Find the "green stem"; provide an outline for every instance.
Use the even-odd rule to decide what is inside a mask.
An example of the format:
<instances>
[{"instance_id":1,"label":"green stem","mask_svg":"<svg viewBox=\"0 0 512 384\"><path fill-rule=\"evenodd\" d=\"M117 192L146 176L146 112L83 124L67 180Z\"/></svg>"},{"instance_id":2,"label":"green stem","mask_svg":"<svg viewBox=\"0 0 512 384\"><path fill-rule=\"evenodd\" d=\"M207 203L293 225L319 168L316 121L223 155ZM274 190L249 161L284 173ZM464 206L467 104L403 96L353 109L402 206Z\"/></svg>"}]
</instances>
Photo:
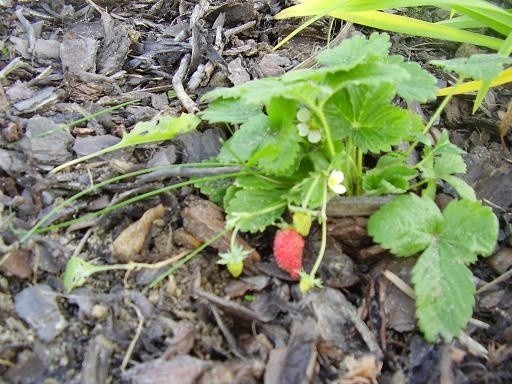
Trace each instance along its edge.
<instances>
[{"instance_id":1,"label":"green stem","mask_svg":"<svg viewBox=\"0 0 512 384\"><path fill-rule=\"evenodd\" d=\"M465 77L462 77L457 80L456 84L452 87L452 91L445 97L436 110L429 120L422 133L423 134L428 133L431 128L437 119L438 119L448 103L453 97L455 93L456 88L463 83ZM415 141L406 152L406 156L408 157L419 143L419 141Z\"/></svg>"},{"instance_id":2,"label":"green stem","mask_svg":"<svg viewBox=\"0 0 512 384\"><path fill-rule=\"evenodd\" d=\"M313 182L307 192L306 196L302 202L302 208L307 209L309 202L311 198L312 194L316 188L317 185L320 178L320 175L318 175Z\"/></svg>"},{"instance_id":3,"label":"green stem","mask_svg":"<svg viewBox=\"0 0 512 384\"><path fill-rule=\"evenodd\" d=\"M326 213L327 199L327 187L328 186L324 185L323 194L323 198L322 207L320 215L321 221L322 221L321 226L321 231L322 235L320 249L312 269L310 275L314 278L321 264L323 258L325 254L327 237L327 217Z\"/></svg>"},{"instance_id":4,"label":"green stem","mask_svg":"<svg viewBox=\"0 0 512 384\"><path fill-rule=\"evenodd\" d=\"M211 181L219 179L239 176L244 174L244 172L236 172L234 173L198 178L160 188L134 197L97 211L87 214L76 219L70 220L54 225L38 230L30 230L31 234L37 231L37 233L46 232L71 225L78 222L107 213L142 200L159 194L165 192L176 189L199 182Z\"/></svg>"},{"instance_id":5,"label":"green stem","mask_svg":"<svg viewBox=\"0 0 512 384\"><path fill-rule=\"evenodd\" d=\"M331 160L335 155L335 148L333 143L330 129L329 125L321 108L310 102L306 104L316 115L319 119L324 133L329 153Z\"/></svg>"}]
</instances>

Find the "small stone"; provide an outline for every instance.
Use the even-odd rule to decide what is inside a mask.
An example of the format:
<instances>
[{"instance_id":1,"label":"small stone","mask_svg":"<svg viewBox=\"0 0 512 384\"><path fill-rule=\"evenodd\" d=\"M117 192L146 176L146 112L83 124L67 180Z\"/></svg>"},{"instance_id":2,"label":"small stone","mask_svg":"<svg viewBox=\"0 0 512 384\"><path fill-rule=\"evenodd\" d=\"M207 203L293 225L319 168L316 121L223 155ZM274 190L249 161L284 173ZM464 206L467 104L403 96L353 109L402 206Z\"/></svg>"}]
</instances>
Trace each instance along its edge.
<instances>
[{"instance_id":1,"label":"small stone","mask_svg":"<svg viewBox=\"0 0 512 384\"><path fill-rule=\"evenodd\" d=\"M23 132L21 127L17 123L13 122L9 122L6 127L1 130L1 134L4 139L8 142L13 142L18 140L23 136Z\"/></svg>"},{"instance_id":2,"label":"small stone","mask_svg":"<svg viewBox=\"0 0 512 384\"><path fill-rule=\"evenodd\" d=\"M97 304L95 305L94 305L91 311L91 315L95 318L99 320L103 320L107 317L108 313L108 307L103 304Z\"/></svg>"},{"instance_id":3,"label":"small stone","mask_svg":"<svg viewBox=\"0 0 512 384\"><path fill-rule=\"evenodd\" d=\"M146 211L139 220L131 224L121 232L121 233L115 240L112 246L112 252L121 262L140 261L143 259L143 255L141 254L154 221L163 218L165 211L165 207L160 203L159 205Z\"/></svg>"},{"instance_id":4,"label":"small stone","mask_svg":"<svg viewBox=\"0 0 512 384\"><path fill-rule=\"evenodd\" d=\"M96 72L96 56L98 48L98 41L91 38L80 38L65 40L60 44L60 57L62 62L63 68L66 72Z\"/></svg>"},{"instance_id":5,"label":"small stone","mask_svg":"<svg viewBox=\"0 0 512 384\"><path fill-rule=\"evenodd\" d=\"M50 286L43 284L39 284L25 289L16 295L14 307L17 315L25 321L36 331L39 338L44 341L50 342L61 333L67 325L67 321L63 316L60 311L56 301L56 295Z\"/></svg>"},{"instance_id":6,"label":"small stone","mask_svg":"<svg viewBox=\"0 0 512 384\"><path fill-rule=\"evenodd\" d=\"M512 265L512 248L507 247L499 250L493 255L485 260L497 273L502 274L506 272Z\"/></svg>"}]
</instances>

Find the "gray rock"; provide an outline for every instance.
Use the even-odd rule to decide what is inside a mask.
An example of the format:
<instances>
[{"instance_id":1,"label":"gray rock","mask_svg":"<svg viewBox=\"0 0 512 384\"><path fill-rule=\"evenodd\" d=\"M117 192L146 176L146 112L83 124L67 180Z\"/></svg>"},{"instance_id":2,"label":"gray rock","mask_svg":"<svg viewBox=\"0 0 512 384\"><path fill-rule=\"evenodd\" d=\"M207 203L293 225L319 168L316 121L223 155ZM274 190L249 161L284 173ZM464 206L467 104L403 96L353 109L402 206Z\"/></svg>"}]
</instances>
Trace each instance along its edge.
<instances>
[{"instance_id":1,"label":"gray rock","mask_svg":"<svg viewBox=\"0 0 512 384\"><path fill-rule=\"evenodd\" d=\"M79 156L84 156L98 151L105 148L109 147L118 143L122 140L118 137L109 134L107 135L98 136L76 137L73 147L73 151Z\"/></svg>"},{"instance_id":2,"label":"gray rock","mask_svg":"<svg viewBox=\"0 0 512 384\"><path fill-rule=\"evenodd\" d=\"M21 141L22 147L31 154L34 160L39 163L45 165L57 165L62 163L71 159L71 155L67 148L72 142L73 138L67 130L63 129L56 130L47 134L46 133L53 130L58 127L51 119L38 116L28 120L25 137Z\"/></svg>"},{"instance_id":3,"label":"gray rock","mask_svg":"<svg viewBox=\"0 0 512 384\"><path fill-rule=\"evenodd\" d=\"M39 338L44 341L50 342L61 333L67 325L67 321L62 315L56 302L56 296L52 288L44 284L39 284L25 289L16 295L14 307L17 315L25 321L36 331Z\"/></svg>"},{"instance_id":4,"label":"gray rock","mask_svg":"<svg viewBox=\"0 0 512 384\"><path fill-rule=\"evenodd\" d=\"M79 39L65 40L60 44L60 56L64 70L72 73L81 72L96 72L96 56L98 48L98 44L97 40L90 38L77 38Z\"/></svg>"},{"instance_id":5,"label":"gray rock","mask_svg":"<svg viewBox=\"0 0 512 384\"><path fill-rule=\"evenodd\" d=\"M217 155L221 146L221 139L223 139L221 131L216 129L209 129L204 132L193 131L179 136L175 140L180 146L182 150L182 162L187 163L197 163Z\"/></svg>"},{"instance_id":6,"label":"gray rock","mask_svg":"<svg viewBox=\"0 0 512 384\"><path fill-rule=\"evenodd\" d=\"M231 82L235 85L241 84L246 82L250 80L250 75L242 65L242 61L240 57L238 57L230 62L228 65L229 76L228 77Z\"/></svg>"}]
</instances>

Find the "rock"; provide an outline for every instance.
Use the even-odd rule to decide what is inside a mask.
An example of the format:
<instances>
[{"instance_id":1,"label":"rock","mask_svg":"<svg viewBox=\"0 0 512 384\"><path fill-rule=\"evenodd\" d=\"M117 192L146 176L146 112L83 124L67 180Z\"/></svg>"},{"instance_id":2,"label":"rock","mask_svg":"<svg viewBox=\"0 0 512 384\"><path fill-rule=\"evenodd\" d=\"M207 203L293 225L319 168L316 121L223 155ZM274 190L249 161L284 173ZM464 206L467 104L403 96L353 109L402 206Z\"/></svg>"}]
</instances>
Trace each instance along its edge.
<instances>
[{"instance_id":1,"label":"rock","mask_svg":"<svg viewBox=\"0 0 512 384\"><path fill-rule=\"evenodd\" d=\"M64 97L64 91L60 89L58 91L53 87L46 87L36 92L33 96L28 99L23 100L18 102L13 105L14 109L20 114L24 114L31 113L35 112L47 106L57 102Z\"/></svg>"},{"instance_id":2,"label":"rock","mask_svg":"<svg viewBox=\"0 0 512 384\"><path fill-rule=\"evenodd\" d=\"M133 384L195 384L197 380L212 363L187 355L181 355L167 361L161 360L155 360L140 364L131 369L126 372L126 377L130 379Z\"/></svg>"},{"instance_id":3,"label":"rock","mask_svg":"<svg viewBox=\"0 0 512 384\"><path fill-rule=\"evenodd\" d=\"M291 62L289 58L274 53L270 53L263 56L263 57L258 64L258 67L264 77L271 77L283 75L285 72L285 68L291 65Z\"/></svg>"},{"instance_id":4,"label":"rock","mask_svg":"<svg viewBox=\"0 0 512 384\"><path fill-rule=\"evenodd\" d=\"M97 40L90 38L78 38L76 39L69 39L62 42L60 46L60 56L64 71L73 73L78 72L96 72L96 57L98 46Z\"/></svg>"},{"instance_id":5,"label":"rock","mask_svg":"<svg viewBox=\"0 0 512 384\"><path fill-rule=\"evenodd\" d=\"M193 131L181 135L174 140L174 142L178 143L181 148L182 156L182 163L197 163L217 155L220 150L221 144L221 139L223 139L223 135L220 130L213 129L209 129L203 132Z\"/></svg>"},{"instance_id":6,"label":"rock","mask_svg":"<svg viewBox=\"0 0 512 384\"><path fill-rule=\"evenodd\" d=\"M54 40L37 39L35 43L33 54L35 58L45 60L58 59L60 55L60 44L58 41Z\"/></svg>"},{"instance_id":7,"label":"rock","mask_svg":"<svg viewBox=\"0 0 512 384\"><path fill-rule=\"evenodd\" d=\"M29 279L32 275L32 269L29 262L27 251L21 249L17 249L10 252L8 259L0 266L0 270L8 275L15 276L21 279Z\"/></svg>"},{"instance_id":8,"label":"rock","mask_svg":"<svg viewBox=\"0 0 512 384\"><path fill-rule=\"evenodd\" d=\"M112 248L112 253L121 261L125 263L132 261L141 261L145 256L141 254L149 234L154 221L163 217L165 213L165 207L160 203L159 205L146 211L139 220L131 224L121 232L121 233L114 241Z\"/></svg>"},{"instance_id":9,"label":"rock","mask_svg":"<svg viewBox=\"0 0 512 384\"><path fill-rule=\"evenodd\" d=\"M78 137L76 138L73 146L73 150L79 157L87 155L96 152L100 150L114 145L120 142L121 140L120 138L109 134L108 135L94 136Z\"/></svg>"},{"instance_id":10,"label":"rock","mask_svg":"<svg viewBox=\"0 0 512 384\"><path fill-rule=\"evenodd\" d=\"M15 296L15 311L19 317L25 321L36 331L39 338L44 341L48 342L53 340L64 330L67 325L67 321L63 316L60 311L56 301L56 295L50 286L43 284L39 284L25 289Z\"/></svg>"},{"instance_id":11,"label":"rock","mask_svg":"<svg viewBox=\"0 0 512 384\"><path fill-rule=\"evenodd\" d=\"M52 132L57 126L51 119L38 116L28 120L25 137L21 141L22 147L32 155L34 160L41 164L48 165L59 165L71 159L71 154L68 150L68 147L74 139L67 130L62 129L58 129ZM45 132L51 132L47 134Z\"/></svg>"},{"instance_id":12,"label":"rock","mask_svg":"<svg viewBox=\"0 0 512 384\"><path fill-rule=\"evenodd\" d=\"M99 73L106 75L110 75L119 71L124 64L132 43L132 39L131 36L136 36L136 31L127 24L123 24L115 26L112 23L112 31L110 28L106 28L106 37L98 57L98 65Z\"/></svg>"},{"instance_id":13,"label":"rock","mask_svg":"<svg viewBox=\"0 0 512 384\"><path fill-rule=\"evenodd\" d=\"M201 241L206 242L225 229L225 223L221 209L216 205L210 201L197 198L187 200L187 206L182 210L183 224L185 230ZM246 267L251 269L253 264L261 259L257 251L239 236L236 241L238 245L251 252L246 261ZM227 252L230 248L230 243L231 233L228 233L210 245L215 248L220 252Z\"/></svg>"},{"instance_id":14,"label":"rock","mask_svg":"<svg viewBox=\"0 0 512 384\"><path fill-rule=\"evenodd\" d=\"M512 265L512 248L508 247L499 250L494 254L490 257L485 260L498 274L502 274L509 270Z\"/></svg>"},{"instance_id":15,"label":"rock","mask_svg":"<svg viewBox=\"0 0 512 384\"><path fill-rule=\"evenodd\" d=\"M234 84L232 85L238 85L246 82L250 80L250 76L242 64L242 59L239 57L228 63L228 70L229 74L228 76L229 80Z\"/></svg>"}]
</instances>

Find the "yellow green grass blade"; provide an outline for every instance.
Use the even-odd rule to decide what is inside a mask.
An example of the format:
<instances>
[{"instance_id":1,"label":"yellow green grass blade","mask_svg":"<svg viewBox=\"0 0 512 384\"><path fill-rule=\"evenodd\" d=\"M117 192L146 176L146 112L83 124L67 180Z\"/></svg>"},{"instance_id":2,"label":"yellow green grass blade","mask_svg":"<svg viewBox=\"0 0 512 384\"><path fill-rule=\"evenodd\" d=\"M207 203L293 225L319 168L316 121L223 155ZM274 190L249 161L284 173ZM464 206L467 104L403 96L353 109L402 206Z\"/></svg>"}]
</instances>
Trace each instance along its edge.
<instances>
[{"instance_id":1,"label":"yellow green grass blade","mask_svg":"<svg viewBox=\"0 0 512 384\"><path fill-rule=\"evenodd\" d=\"M462 15L466 15L488 27L506 35L511 31L512 25L512 14L506 10L485 1L480 1L476 0L470 1L454 0L450 1L400 0L385 0L381 1L367 0L303 0L300 4L293 6L282 11L275 17L279 18L300 17L315 16L328 14L333 15L332 12L343 13L374 11L397 8L423 6L434 6L449 10L453 10ZM340 18L345 19L342 15Z\"/></svg>"},{"instance_id":2,"label":"yellow green grass blade","mask_svg":"<svg viewBox=\"0 0 512 384\"><path fill-rule=\"evenodd\" d=\"M456 87L449 87L441 88L438 92L438 96L446 96L451 93L454 88L454 94L460 94L473 92L477 91L482 87L483 83L482 81L470 81L472 82L467 82ZM490 86L493 87L501 85L512 82L512 67L511 67L504 70L491 82Z\"/></svg>"}]
</instances>

